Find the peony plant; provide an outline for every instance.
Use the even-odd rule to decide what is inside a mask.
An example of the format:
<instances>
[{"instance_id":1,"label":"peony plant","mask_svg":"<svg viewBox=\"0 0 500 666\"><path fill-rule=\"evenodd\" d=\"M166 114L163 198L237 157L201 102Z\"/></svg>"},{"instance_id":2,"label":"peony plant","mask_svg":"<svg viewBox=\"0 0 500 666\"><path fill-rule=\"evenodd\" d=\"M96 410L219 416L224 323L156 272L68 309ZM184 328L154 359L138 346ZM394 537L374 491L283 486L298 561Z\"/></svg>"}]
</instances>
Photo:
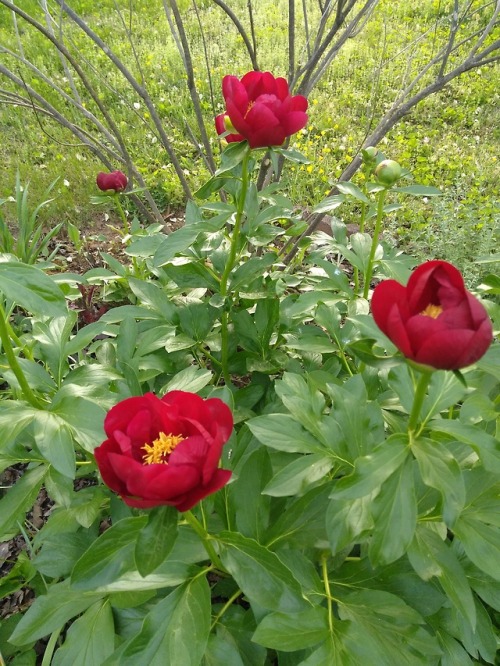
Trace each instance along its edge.
<instances>
[{"instance_id":1,"label":"peony plant","mask_svg":"<svg viewBox=\"0 0 500 666\"><path fill-rule=\"evenodd\" d=\"M0 405L0 465L19 477L0 500L0 540L11 544L23 538L29 546L1 580L0 590L6 595L30 588L30 608L0 621L0 655L14 663L34 663L42 651L44 663L104 666L138 664L358 665L495 663L497 647L500 454L497 438L499 345L492 338L500 317L493 298L481 300L466 288L458 268L435 258L411 271L415 262L381 240L386 215L395 213L402 197L439 195L439 190L409 182L410 174L371 145L363 151L362 180L337 184L338 192L317 203L313 213L333 212L354 200L360 229L349 237L344 225L333 218L330 234L306 235L302 214L275 182L259 189L256 175L265 151L272 163L307 160L282 144L307 122L307 100L291 95L285 80L265 72L223 78L226 112L216 119L216 132L227 141L216 172L186 207L186 226L166 236L160 230L129 237L126 251L134 270L109 257L106 270L54 275L7 257L0 264L0 338L5 362L0 367L4 387ZM108 312L81 329L72 304L82 283L100 284ZM47 520L35 525L40 506Z\"/></svg>"}]
</instances>

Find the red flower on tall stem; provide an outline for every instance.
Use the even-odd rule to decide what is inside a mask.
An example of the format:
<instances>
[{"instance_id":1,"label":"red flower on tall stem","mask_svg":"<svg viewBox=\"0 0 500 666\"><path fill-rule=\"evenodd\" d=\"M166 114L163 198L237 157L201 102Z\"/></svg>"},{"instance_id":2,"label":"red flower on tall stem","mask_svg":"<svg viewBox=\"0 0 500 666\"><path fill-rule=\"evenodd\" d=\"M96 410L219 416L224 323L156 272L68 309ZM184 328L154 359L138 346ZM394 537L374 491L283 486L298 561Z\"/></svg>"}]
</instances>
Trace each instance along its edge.
<instances>
[{"instance_id":1,"label":"red flower on tall stem","mask_svg":"<svg viewBox=\"0 0 500 666\"><path fill-rule=\"evenodd\" d=\"M104 428L108 438L93 452L104 483L121 496L125 503L131 507L150 508L162 505L174 506L181 512L188 511L202 499L223 487L231 478L231 471L218 468L223 446L231 435L233 424L231 410L217 397L205 400L195 394L181 391L173 391L160 398L150 393L143 396L126 399L114 406L105 417Z\"/></svg>"},{"instance_id":2,"label":"red flower on tall stem","mask_svg":"<svg viewBox=\"0 0 500 666\"><path fill-rule=\"evenodd\" d=\"M472 364L483 356L492 342L492 325L484 306L465 288L462 276L454 266L444 261L436 260L421 264L412 274L406 287L393 280L383 281L375 288L371 304L373 316L377 325L406 357L417 363L437 369L456 370Z\"/></svg>"},{"instance_id":3,"label":"red flower on tall stem","mask_svg":"<svg viewBox=\"0 0 500 666\"><path fill-rule=\"evenodd\" d=\"M280 77L276 78L269 72L251 71L243 76L241 80L234 76L229 75L224 77L222 84L223 95L226 103L226 112L217 116L215 120L218 134L222 134L229 130L230 134L223 138L228 142L234 142L247 140L251 148L259 148L271 146L281 146L286 138L296 133L306 125L308 118L306 111L308 107L307 99L300 95L291 96L287 81Z\"/></svg>"},{"instance_id":4,"label":"red flower on tall stem","mask_svg":"<svg viewBox=\"0 0 500 666\"><path fill-rule=\"evenodd\" d=\"M108 191L113 190L116 192L124 191L128 183L128 178L122 171L117 170L109 173L102 172L98 173L96 180L96 184L101 191Z\"/></svg>"}]
</instances>

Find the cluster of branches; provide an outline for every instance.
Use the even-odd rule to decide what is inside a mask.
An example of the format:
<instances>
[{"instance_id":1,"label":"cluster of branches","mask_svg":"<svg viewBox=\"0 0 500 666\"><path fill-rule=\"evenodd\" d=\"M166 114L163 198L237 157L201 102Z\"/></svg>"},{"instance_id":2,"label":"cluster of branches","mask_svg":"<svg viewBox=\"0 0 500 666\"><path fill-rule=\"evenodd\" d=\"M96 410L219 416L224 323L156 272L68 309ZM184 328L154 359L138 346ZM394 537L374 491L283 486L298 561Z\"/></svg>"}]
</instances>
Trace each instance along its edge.
<instances>
[{"instance_id":1,"label":"cluster of branches","mask_svg":"<svg viewBox=\"0 0 500 666\"><path fill-rule=\"evenodd\" d=\"M72 32L68 28L81 30L110 61L109 66L116 69L136 96L143 102L149 114L149 128L165 151L188 200L192 194L170 131L160 114L154 98L150 91L135 47L133 30L117 0L114 4L117 18L128 40L133 60L131 66L127 65L85 20L65 0L39 0L44 20L40 20L15 4L14 0L0 0L0 4L11 11L17 46L13 48L0 44L0 75L11 84L0 88L0 103L13 104L35 113L43 130L43 117L49 117L64 126L110 170L119 167L126 171L131 182L146 188L146 184L134 161L126 134L121 131L109 104L103 104L97 85L103 81L102 73L84 55L71 39ZM454 0L449 13L437 17L435 28L419 36L400 53L402 84L389 109L372 118L360 149L369 145L376 146L397 123L424 99L441 90L454 79L475 68L490 64L500 58L500 39L495 39L499 26L500 0ZM337 55L348 41L356 38L373 16L378 0L318 0L318 7L311 8L306 1L288 0L288 78L293 92L308 96L325 75ZM204 116L194 72L192 46L185 20L176 0L161 0L163 13L183 64L195 119L194 127L186 121L185 131L211 173L215 171L215 161L206 123L213 120ZM61 87L54 78L42 71L26 56L22 41L23 23L38 31L52 48L59 59L69 85L69 92ZM208 5L214 5L224 14L242 38L252 69L260 70L259 51L252 0L247 0L245 8L239 16L222 0L208 0ZM213 115L216 115L214 88L211 77L210 61L203 22L204 10L193 0L191 8L198 25L209 84ZM445 34L416 73L412 61L412 48L423 39L435 39L439 27L439 34ZM145 189L145 202L136 197L136 204L150 220L162 220L161 215L150 192ZM340 180L350 179L361 164L357 155L341 175ZM22 72L31 72L42 85L39 89L28 83ZM43 90L49 88L58 102L50 101ZM310 219L309 234L320 220L316 217ZM270 177L270 173L262 173L261 184ZM92 112L85 100L93 100Z\"/></svg>"}]
</instances>

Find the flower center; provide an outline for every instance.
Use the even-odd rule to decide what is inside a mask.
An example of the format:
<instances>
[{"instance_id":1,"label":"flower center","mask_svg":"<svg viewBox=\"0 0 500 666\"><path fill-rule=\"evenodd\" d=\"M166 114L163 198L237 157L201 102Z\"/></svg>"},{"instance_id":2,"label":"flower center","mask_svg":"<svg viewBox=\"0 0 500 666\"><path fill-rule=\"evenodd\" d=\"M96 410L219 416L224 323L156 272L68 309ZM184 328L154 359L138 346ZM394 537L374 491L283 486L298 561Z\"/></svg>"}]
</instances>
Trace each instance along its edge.
<instances>
[{"instance_id":1,"label":"flower center","mask_svg":"<svg viewBox=\"0 0 500 666\"><path fill-rule=\"evenodd\" d=\"M247 116L253 106L254 106L255 102L256 101L249 101L246 112L245 113L244 118L245 120Z\"/></svg>"},{"instance_id":2,"label":"flower center","mask_svg":"<svg viewBox=\"0 0 500 666\"><path fill-rule=\"evenodd\" d=\"M145 444L141 449L147 452L143 456L143 460L144 464L168 464L168 457L180 442L181 442L186 438L181 435L166 434L162 432L160 432L157 438L150 444Z\"/></svg>"},{"instance_id":3,"label":"flower center","mask_svg":"<svg viewBox=\"0 0 500 666\"><path fill-rule=\"evenodd\" d=\"M443 309L440 305L436 305L431 303L419 314L430 317L434 319L437 319L441 313L442 313Z\"/></svg>"}]
</instances>

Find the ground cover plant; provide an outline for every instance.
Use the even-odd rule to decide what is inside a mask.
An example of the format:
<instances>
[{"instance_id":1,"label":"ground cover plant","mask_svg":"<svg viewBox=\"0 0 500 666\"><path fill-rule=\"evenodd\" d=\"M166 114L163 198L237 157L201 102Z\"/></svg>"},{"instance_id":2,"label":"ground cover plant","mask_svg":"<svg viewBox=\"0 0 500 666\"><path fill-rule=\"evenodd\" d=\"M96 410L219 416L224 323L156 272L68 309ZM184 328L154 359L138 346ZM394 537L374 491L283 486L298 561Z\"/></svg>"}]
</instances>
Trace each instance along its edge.
<instances>
[{"instance_id":1,"label":"ground cover plant","mask_svg":"<svg viewBox=\"0 0 500 666\"><path fill-rule=\"evenodd\" d=\"M391 241L391 216L408 211L408 201L436 201L446 209L452 199L384 147L364 146L356 175L324 190L319 164L304 143L318 105L307 91L268 71L225 72L219 86L221 108L204 110L222 149L186 204L183 227L170 231L161 223L147 223L143 208L150 203L134 170L98 167L91 176L93 204L115 212L114 232L124 251L119 257L102 251L103 266L69 274L51 260L34 200L18 179L17 198L24 238L4 224L0 260L0 466L4 487L0 502L0 553L6 553L0 584L1 599L26 601L0 606L0 660L10 664L211 664L279 666L497 663L500 588L499 473L499 285L489 244L480 289L473 293L456 266L429 252L424 261L402 253ZM294 200L286 174L317 176L307 201L301 189ZM312 230L323 215L329 216L319 232Z\"/></svg>"},{"instance_id":2,"label":"ground cover plant","mask_svg":"<svg viewBox=\"0 0 500 666\"><path fill-rule=\"evenodd\" d=\"M128 264L109 259L109 269L84 274L48 274L5 253L0 266L3 397L0 418L2 468L22 463L22 474L0 501L0 536L5 541L21 534L27 545L0 584L4 596L28 586L36 595L26 612L9 615L0 625L2 657L10 663L46 664L343 664L448 664L495 663L498 642L499 584L499 345L493 343L492 317L498 329L498 305L467 292L458 269L440 259L419 264L379 241L385 218L403 197L439 195L438 189L414 183L405 169L373 147L363 151L364 187L341 182L339 194L319 201L314 212L334 211L357 200L363 211L360 231L350 234L334 217L331 234L318 234L287 263L282 260L306 224L277 182L257 190L260 162L267 154L278 170L280 158L307 164L300 152L281 148L281 141L306 123L307 100L289 93L287 83L269 73L251 72L241 79L228 75L222 82L227 109L215 124L227 144L215 173L187 206L185 226L170 234L126 228ZM106 284L101 299L122 301L83 327L72 304L95 282ZM123 173L100 173L96 185L123 212L127 204ZM52 504L48 520L36 530L25 517L42 489ZM263 117L270 131L260 141Z\"/></svg>"}]
</instances>

